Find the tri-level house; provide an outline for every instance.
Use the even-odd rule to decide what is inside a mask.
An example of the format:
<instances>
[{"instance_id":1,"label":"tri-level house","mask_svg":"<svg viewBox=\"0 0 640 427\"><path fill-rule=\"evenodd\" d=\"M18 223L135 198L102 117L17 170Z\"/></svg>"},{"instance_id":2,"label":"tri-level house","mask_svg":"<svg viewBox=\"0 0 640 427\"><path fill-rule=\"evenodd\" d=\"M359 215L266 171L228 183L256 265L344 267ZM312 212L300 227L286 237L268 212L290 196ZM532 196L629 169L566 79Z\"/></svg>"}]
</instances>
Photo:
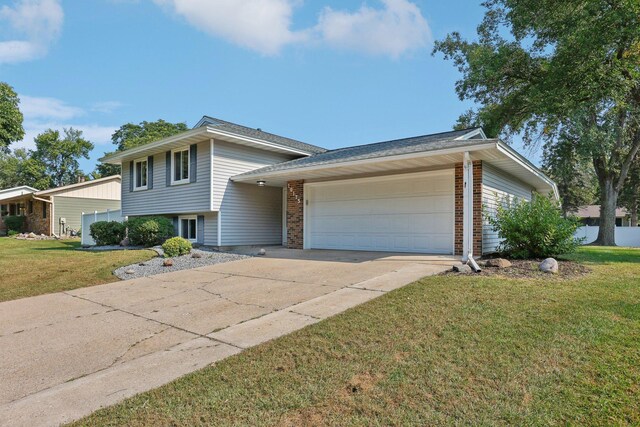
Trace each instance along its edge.
<instances>
[{"instance_id":1,"label":"tri-level house","mask_svg":"<svg viewBox=\"0 0 640 427\"><path fill-rule=\"evenodd\" d=\"M109 155L101 161L122 166L122 210L124 216L165 215L173 219L177 234L200 244L219 247L250 245L281 245L298 249L327 249L458 254L465 258L494 251L500 240L483 218L483 210L491 214L500 200L518 198L529 200L534 192L557 195L556 185L530 162L500 140L487 138L480 128L447 132L331 150L206 116L192 130L142 146Z\"/></svg>"}]
</instances>

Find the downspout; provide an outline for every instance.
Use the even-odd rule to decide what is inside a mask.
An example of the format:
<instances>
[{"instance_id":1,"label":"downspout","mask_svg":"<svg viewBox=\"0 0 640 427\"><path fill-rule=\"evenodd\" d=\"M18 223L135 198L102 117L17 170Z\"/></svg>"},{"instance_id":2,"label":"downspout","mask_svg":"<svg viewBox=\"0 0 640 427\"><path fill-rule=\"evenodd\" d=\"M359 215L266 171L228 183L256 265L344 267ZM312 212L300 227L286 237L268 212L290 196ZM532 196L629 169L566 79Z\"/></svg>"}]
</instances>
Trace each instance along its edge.
<instances>
[{"instance_id":1,"label":"downspout","mask_svg":"<svg viewBox=\"0 0 640 427\"><path fill-rule=\"evenodd\" d=\"M473 209L474 202L473 187L473 164L471 160L469 152L465 152L463 163L463 253L462 262L468 264L476 273L482 270L473 258L474 234L474 227L473 220L474 216Z\"/></svg>"}]
</instances>

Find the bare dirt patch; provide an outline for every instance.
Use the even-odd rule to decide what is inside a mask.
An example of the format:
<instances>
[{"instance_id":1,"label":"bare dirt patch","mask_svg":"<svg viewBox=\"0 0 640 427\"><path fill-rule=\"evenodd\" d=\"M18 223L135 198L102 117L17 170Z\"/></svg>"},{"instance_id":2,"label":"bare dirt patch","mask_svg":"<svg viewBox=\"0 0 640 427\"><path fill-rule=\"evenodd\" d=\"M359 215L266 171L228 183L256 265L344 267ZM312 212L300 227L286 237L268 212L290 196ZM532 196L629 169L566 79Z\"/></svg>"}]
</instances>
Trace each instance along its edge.
<instances>
[{"instance_id":1,"label":"bare dirt patch","mask_svg":"<svg viewBox=\"0 0 640 427\"><path fill-rule=\"evenodd\" d=\"M581 263L565 260L558 260L559 268L558 274L551 274L540 271L538 266L543 260L509 260L512 264L510 267L504 268L481 266L482 270L480 273L473 273L470 275L485 276L499 276L519 279L540 278L571 279L583 277L589 274L592 270ZM468 275L464 273L458 273L451 270L443 273L443 275Z\"/></svg>"}]
</instances>

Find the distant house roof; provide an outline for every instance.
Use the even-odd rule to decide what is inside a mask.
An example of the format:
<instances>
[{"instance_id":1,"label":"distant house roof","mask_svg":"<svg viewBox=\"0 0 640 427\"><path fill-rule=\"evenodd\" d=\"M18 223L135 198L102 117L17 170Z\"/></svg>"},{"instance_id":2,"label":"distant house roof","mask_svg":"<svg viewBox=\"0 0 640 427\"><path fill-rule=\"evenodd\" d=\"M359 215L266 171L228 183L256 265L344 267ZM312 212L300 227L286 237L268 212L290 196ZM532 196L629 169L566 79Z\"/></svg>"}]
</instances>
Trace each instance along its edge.
<instances>
[{"instance_id":1,"label":"distant house roof","mask_svg":"<svg viewBox=\"0 0 640 427\"><path fill-rule=\"evenodd\" d=\"M579 218L600 218L600 205L588 205L579 208L574 214ZM624 218L629 214L625 208L616 208L616 218Z\"/></svg>"},{"instance_id":2,"label":"distant house roof","mask_svg":"<svg viewBox=\"0 0 640 427\"><path fill-rule=\"evenodd\" d=\"M0 200L10 199L14 197L34 193L38 191L38 190L32 187L24 185L26 186L19 186L11 188L5 189L0 190Z\"/></svg>"},{"instance_id":3,"label":"distant house roof","mask_svg":"<svg viewBox=\"0 0 640 427\"><path fill-rule=\"evenodd\" d=\"M476 136L484 140L484 135L479 127L470 129L459 130L381 142L329 150L318 154L264 167L260 169L236 176L252 176L279 171L324 165L383 157L461 147L476 144Z\"/></svg>"},{"instance_id":4,"label":"distant house roof","mask_svg":"<svg viewBox=\"0 0 640 427\"><path fill-rule=\"evenodd\" d=\"M76 183L41 191L37 191L35 194L36 196L49 195L54 195L54 194L80 188L92 186L112 181L116 181L121 182L121 175L114 175L106 177L93 180L89 180L82 182Z\"/></svg>"},{"instance_id":5,"label":"distant house roof","mask_svg":"<svg viewBox=\"0 0 640 427\"><path fill-rule=\"evenodd\" d=\"M311 153L321 153L327 151L326 149L289 138L284 137L263 131L259 129L250 128L245 126L215 118L208 116L203 117L193 128L198 128L203 126L207 126L233 133L270 142L277 144Z\"/></svg>"}]
</instances>

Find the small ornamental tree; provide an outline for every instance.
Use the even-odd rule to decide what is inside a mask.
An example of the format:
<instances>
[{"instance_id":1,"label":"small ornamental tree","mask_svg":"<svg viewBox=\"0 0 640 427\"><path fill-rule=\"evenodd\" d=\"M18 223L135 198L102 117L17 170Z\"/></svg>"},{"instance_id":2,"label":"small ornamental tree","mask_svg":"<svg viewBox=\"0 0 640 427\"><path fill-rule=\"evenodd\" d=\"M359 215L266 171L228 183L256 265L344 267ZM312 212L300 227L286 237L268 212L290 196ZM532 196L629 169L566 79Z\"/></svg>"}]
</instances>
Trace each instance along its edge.
<instances>
[{"instance_id":1,"label":"small ornamental tree","mask_svg":"<svg viewBox=\"0 0 640 427\"><path fill-rule=\"evenodd\" d=\"M580 224L577 218L572 216L564 217L557 201L543 195L535 194L530 202L517 199L511 203L499 203L495 215L487 215L487 219L502 240L499 247L499 251L512 258L518 258L522 259L554 257L572 253L582 243L582 239L575 238L574 235Z\"/></svg>"}]
</instances>

